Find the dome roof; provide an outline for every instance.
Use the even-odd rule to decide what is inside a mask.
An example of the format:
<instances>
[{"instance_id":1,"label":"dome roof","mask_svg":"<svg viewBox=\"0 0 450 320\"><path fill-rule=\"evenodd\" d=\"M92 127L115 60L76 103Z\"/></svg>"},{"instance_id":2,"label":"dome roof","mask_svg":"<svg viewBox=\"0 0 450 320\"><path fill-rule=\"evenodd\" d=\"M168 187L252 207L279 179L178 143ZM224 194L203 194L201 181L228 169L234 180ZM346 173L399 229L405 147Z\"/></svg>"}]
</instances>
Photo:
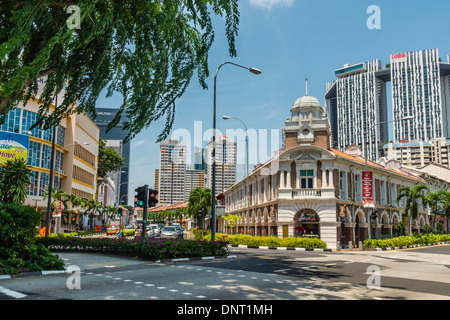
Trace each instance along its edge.
<instances>
[{"instance_id":1,"label":"dome roof","mask_svg":"<svg viewBox=\"0 0 450 320\"><path fill-rule=\"evenodd\" d=\"M318 107L322 108L318 99L314 97L306 95L296 100L291 111L294 111L298 109L309 108L313 107Z\"/></svg>"}]
</instances>

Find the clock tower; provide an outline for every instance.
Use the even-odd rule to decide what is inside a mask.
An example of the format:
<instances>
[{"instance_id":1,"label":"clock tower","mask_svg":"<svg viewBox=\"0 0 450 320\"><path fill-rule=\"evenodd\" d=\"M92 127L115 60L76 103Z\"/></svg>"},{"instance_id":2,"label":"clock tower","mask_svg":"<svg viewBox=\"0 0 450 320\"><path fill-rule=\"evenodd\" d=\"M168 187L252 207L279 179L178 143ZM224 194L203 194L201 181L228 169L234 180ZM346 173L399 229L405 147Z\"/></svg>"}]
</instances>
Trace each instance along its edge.
<instances>
[{"instance_id":1,"label":"clock tower","mask_svg":"<svg viewBox=\"0 0 450 320\"><path fill-rule=\"evenodd\" d=\"M285 150L287 150L300 145L313 145L328 150L330 149L330 143L331 135L330 126L324 110L317 98L308 95L307 78L306 79L306 95L296 100L291 109L291 116L286 118L285 125L283 129Z\"/></svg>"}]
</instances>

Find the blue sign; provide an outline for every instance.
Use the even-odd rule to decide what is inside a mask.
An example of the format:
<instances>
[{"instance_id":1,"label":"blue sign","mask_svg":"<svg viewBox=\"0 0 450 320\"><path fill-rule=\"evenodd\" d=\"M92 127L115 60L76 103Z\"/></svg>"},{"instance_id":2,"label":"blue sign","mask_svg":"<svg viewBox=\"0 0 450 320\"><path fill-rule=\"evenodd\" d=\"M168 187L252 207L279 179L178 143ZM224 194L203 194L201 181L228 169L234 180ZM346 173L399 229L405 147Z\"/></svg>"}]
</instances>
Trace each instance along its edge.
<instances>
[{"instance_id":1,"label":"blue sign","mask_svg":"<svg viewBox=\"0 0 450 320\"><path fill-rule=\"evenodd\" d=\"M0 165L4 165L9 160L21 158L27 161L28 155L28 150L29 136L5 131L0 131Z\"/></svg>"}]
</instances>

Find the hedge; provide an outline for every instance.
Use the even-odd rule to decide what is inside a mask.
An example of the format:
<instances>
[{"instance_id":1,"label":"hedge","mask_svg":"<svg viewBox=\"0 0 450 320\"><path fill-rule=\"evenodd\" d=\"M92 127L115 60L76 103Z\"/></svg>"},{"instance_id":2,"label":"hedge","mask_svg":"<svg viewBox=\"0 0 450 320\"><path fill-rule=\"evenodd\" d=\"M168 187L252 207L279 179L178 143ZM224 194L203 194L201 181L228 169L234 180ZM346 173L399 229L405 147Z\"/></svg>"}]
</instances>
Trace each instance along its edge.
<instances>
[{"instance_id":1,"label":"hedge","mask_svg":"<svg viewBox=\"0 0 450 320\"><path fill-rule=\"evenodd\" d=\"M450 241L450 235L446 234L436 234L428 233L426 234L416 234L388 239L379 240L377 239L373 239L365 240L364 243L367 248L382 248L380 249L392 248L390 249L405 247L413 245L424 245L442 242Z\"/></svg>"},{"instance_id":2,"label":"hedge","mask_svg":"<svg viewBox=\"0 0 450 320\"><path fill-rule=\"evenodd\" d=\"M179 258L204 257L211 256L226 256L228 253L228 243L219 241L212 242L203 240L164 239L158 238L147 238L143 248L141 238L106 238L108 237L96 238L64 237L53 237L45 238L41 237L36 240L52 251L91 251L109 253L117 253L127 255L138 256L142 258L153 260L159 260Z\"/></svg>"},{"instance_id":3,"label":"hedge","mask_svg":"<svg viewBox=\"0 0 450 320\"><path fill-rule=\"evenodd\" d=\"M226 241L233 245L265 246L272 247L291 247L311 249L317 248L318 249L326 249L326 243L318 238L302 237L291 237L281 238L273 236L256 236L236 234L237 235L228 235L224 238L222 233L216 233L215 239L218 241ZM209 234L205 236L205 240L211 240L211 235Z\"/></svg>"}]
</instances>

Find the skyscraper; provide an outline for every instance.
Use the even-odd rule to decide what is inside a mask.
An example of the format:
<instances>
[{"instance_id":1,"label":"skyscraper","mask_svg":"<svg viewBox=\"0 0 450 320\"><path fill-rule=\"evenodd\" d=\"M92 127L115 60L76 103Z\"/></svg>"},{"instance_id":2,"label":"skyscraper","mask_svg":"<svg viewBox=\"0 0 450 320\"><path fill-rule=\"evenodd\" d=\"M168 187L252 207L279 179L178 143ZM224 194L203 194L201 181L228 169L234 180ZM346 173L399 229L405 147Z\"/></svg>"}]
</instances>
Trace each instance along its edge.
<instances>
[{"instance_id":1,"label":"skyscraper","mask_svg":"<svg viewBox=\"0 0 450 320\"><path fill-rule=\"evenodd\" d=\"M342 151L347 145L356 144L365 147L364 132L372 128L367 135L368 159L376 160L383 155L381 151L384 144L392 139L394 143L417 141L430 142L437 138L450 137L450 56L447 63L440 61L438 49L431 49L406 53L392 54L387 69L382 69L381 61L376 60L351 66L347 65L343 68L335 71L338 80L326 84L326 91L325 100L332 133L333 146ZM387 124L388 118L387 110L386 85L391 81L392 101L393 139L389 137ZM414 120L402 121L405 117L413 117Z\"/></svg>"},{"instance_id":2,"label":"skyscraper","mask_svg":"<svg viewBox=\"0 0 450 320\"><path fill-rule=\"evenodd\" d=\"M230 140L225 136L221 136L216 141L216 151L215 160L216 164L215 185L215 191L216 195L228 188L236 182L236 154L237 142ZM207 147L207 184L208 188L212 189L212 158L213 144L211 140Z\"/></svg>"},{"instance_id":3,"label":"skyscraper","mask_svg":"<svg viewBox=\"0 0 450 320\"><path fill-rule=\"evenodd\" d=\"M128 202L129 176L130 166L131 142L123 143L123 141L129 132L123 129L124 122L126 121L125 114L116 126L106 133L106 130L108 125L115 117L119 109L103 108L96 108L97 117L94 120L95 124L100 128L100 138L106 140L106 146L114 148L120 156L124 158L124 166L120 169L121 172L111 173L111 177L116 186L116 203L127 204Z\"/></svg>"},{"instance_id":4,"label":"skyscraper","mask_svg":"<svg viewBox=\"0 0 450 320\"><path fill-rule=\"evenodd\" d=\"M391 54L392 103L392 107L394 124L394 141L430 141L436 138L450 136L450 126L448 92L448 76L444 69L441 76L441 69L438 49ZM409 121L399 121L406 116L413 116L415 120Z\"/></svg>"},{"instance_id":5,"label":"skyscraper","mask_svg":"<svg viewBox=\"0 0 450 320\"><path fill-rule=\"evenodd\" d=\"M158 183L159 192L158 196L160 205L169 205L179 203L185 201L186 175L186 144L176 139L169 139L160 143L160 153L159 176L159 185Z\"/></svg>"},{"instance_id":6,"label":"skyscraper","mask_svg":"<svg viewBox=\"0 0 450 320\"><path fill-rule=\"evenodd\" d=\"M203 170L198 170L194 169L194 166L189 166L191 167L187 167L186 172L185 194L185 201L188 201L191 191L198 187L200 188L204 188L205 186L205 175Z\"/></svg>"},{"instance_id":7,"label":"skyscraper","mask_svg":"<svg viewBox=\"0 0 450 320\"><path fill-rule=\"evenodd\" d=\"M388 141L388 132L387 125L374 125L387 120L386 83L377 77L376 72L382 68L380 59L362 63L354 65L345 65L343 68L335 70L336 81L327 84L326 105L333 136L333 144L337 149L342 150L347 146L352 145L360 145L365 152L366 144L368 158L375 159L379 157L381 149L380 141ZM370 132L366 133L370 128L374 128Z\"/></svg>"}]
</instances>

